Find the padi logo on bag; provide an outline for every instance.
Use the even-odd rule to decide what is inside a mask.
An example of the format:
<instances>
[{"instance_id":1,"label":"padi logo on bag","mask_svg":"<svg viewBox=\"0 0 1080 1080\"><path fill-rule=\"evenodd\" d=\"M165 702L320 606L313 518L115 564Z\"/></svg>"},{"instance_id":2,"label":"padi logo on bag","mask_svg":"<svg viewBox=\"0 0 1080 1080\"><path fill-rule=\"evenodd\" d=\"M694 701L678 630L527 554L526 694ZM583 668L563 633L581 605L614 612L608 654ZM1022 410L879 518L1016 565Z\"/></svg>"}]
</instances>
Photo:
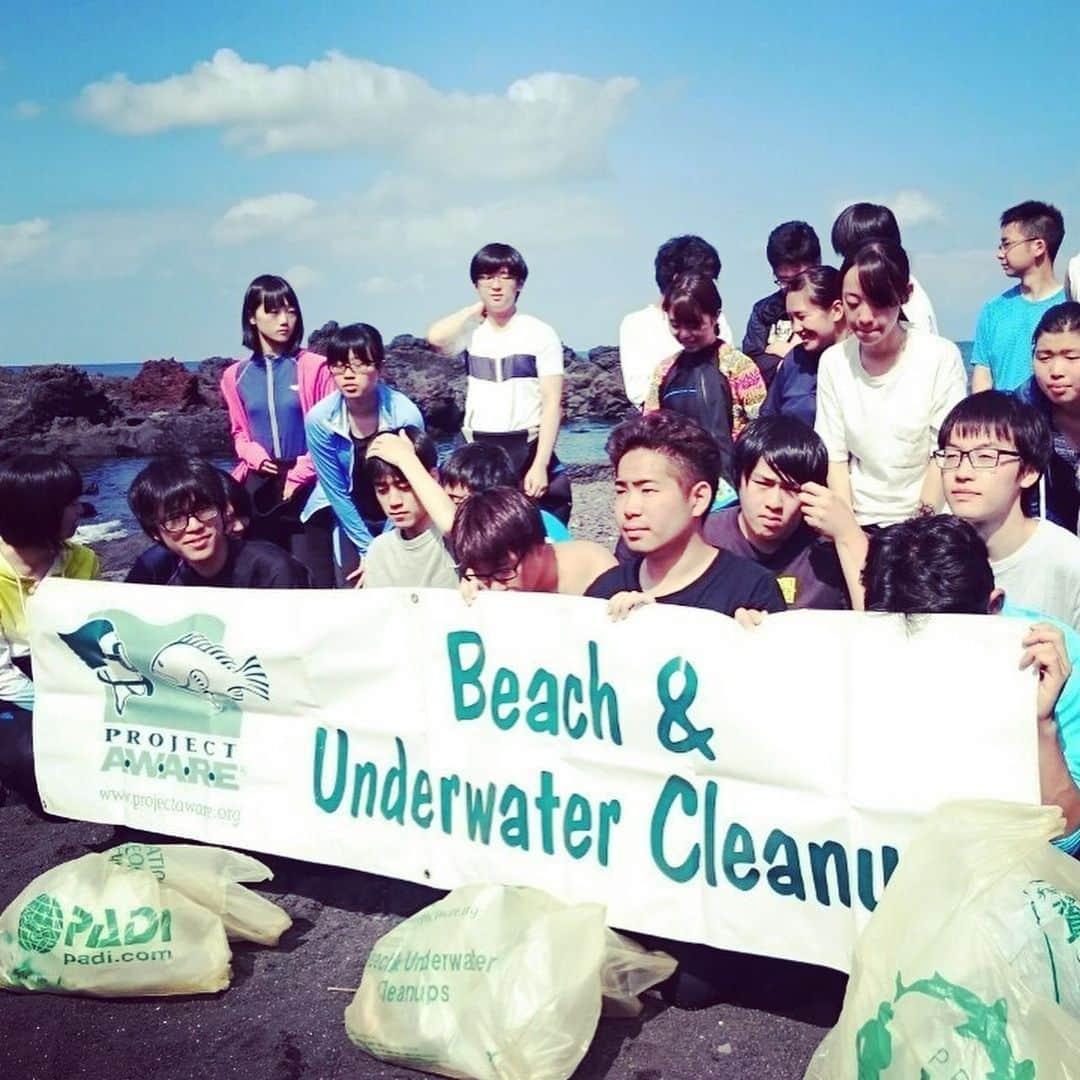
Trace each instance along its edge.
<instances>
[{"instance_id":1,"label":"padi logo on bag","mask_svg":"<svg viewBox=\"0 0 1080 1080\"><path fill-rule=\"evenodd\" d=\"M237 790L237 756L244 704L270 701L271 683L257 655L238 660L221 643L226 631L223 621L212 616L198 615L161 627L115 608L97 614L72 632L58 634L60 641L87 667L104 689L103 738L107 748L100 771L117 772L186 784Z\"/></svg>"},{"instance_id":2,"label":"padi logo on bag","mask_svg":"<svg viewBox=\"0 0 1080 1080\"><path fill-rule=\"evenodd\" d=\"M1035 1064L1029 1059L1017 1060L1008 1033L1008 1008L1004 998L989 1004L968 988L952 983L936 971L932 977L916 980L905 986L898 972L894 999L880 1004L876 1016L862 1025L856 1035L856 1061L859 1080L879 1080L915 1076L923 1080L954 1080L984 1076L1000 1080L1036 1080ZM902 1046L893 1045L892 1022L902 1008L912 1012L904 1017Z\"/></svg>"},{"instance_id":3,"label":"padi logo on bag","mask_svg":"<svg viewBox=\"0 0 1080 1080\"><path fill-rule=\"evenodd\" d=\"M19 946L27 952L48 954L63 942L63 964L93 965L168 961L172 958L172 949L149 947L172 943L171 910L141 906L122 913L116 908L105 908L95 914L75 904L70 919L65 920L63 909L55 897L43 892L27 904L19 916L17 935Z\"/></svg>"}]
</instances>

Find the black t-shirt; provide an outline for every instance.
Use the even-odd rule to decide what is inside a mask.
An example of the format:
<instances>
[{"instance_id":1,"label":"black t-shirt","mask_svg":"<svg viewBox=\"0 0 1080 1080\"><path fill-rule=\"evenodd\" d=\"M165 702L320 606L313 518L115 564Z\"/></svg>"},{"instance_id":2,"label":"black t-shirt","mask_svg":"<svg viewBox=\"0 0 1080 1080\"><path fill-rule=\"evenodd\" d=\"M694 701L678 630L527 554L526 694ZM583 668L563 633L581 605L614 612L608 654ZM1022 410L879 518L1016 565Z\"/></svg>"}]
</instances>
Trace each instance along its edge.
<instances>
[{"instance_id":1,"label":"black t-shirt","mask_svg":"<svg viewBox=\"0 0 1080 1080\"><path fill-rule=\"evenodd\" d=\"M140 554L125 578L126 583L162 585L168 584L177 570L180 560L176 555L159 543L156 543Z\"/></svg>"},{"instance_id":2,"label":"black t-shirt","mask_svg":"<svg viewBox=\"0 0 1080 1080\"><path fill-rule=\"evenodd\" d=\"M722 451L721 476L730 482L733 447L733 396L729 381L718 367L718 346L711 345L706 348L692 352L684 351L669 371L660 389L659 397L661 407L693 419L716 439Z\"/></svg>"},{"instance_id":3,"label":"black t-shirt","mask_svg":"<svg viewBox=\"0 0 1080 1080\"><path fill-rule=\"evenodd\" d=\"M222 570L212 578L204 578L185 563L181 563L168 583L173 585L269 589L293 589L310 587L307 569L277 546L264 541L230 540L229 556Z\"/></svg>"},{"instance_id":4,"label":"black t-shirt","mask_svg":"<svg viewBox=\"0 0 1080 1080\"><path fill-rule=\"evenodd\" d=\"M769 571L752 561L719 549L712 563L697 579L681 590L657 598L657 602L712 610L730 616L740 607L771 612L785 611L786 605L776 579ZM607 599L621 591L641 591L640 574L643 557L611 568L595 580L586 591L585 596Z\"/></svg>"}]
</instances>

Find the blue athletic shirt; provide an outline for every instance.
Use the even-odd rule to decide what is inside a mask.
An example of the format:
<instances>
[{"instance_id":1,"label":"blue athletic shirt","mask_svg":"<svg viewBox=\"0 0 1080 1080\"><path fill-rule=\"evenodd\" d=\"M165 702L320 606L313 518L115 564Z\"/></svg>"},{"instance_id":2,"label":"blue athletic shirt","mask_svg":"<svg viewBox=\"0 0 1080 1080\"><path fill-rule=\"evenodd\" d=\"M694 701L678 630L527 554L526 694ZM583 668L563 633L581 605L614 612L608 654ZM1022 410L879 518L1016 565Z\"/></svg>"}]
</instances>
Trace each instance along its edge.
<instances>
[{"instance_id":1,"label":"blue athletic shirt","mask_svg":"<svg viewBox=\"0 0 1080 1080\"><path fill-rule=\"evenodd\" d=\"M972 353L972 365L990 367L994 389L1013 392L1030 378L1033 372L1033 357L1032 335L1043 314L1050 308L1064 301L1064 291L1060 289L1048 298L1038 301L1029 301L1023 297L1020 286L1015 286L984 305L978 319Z\"/></svg>"},{"instance_id":2,"label":"blue athletic shirt","mask_svg":"<svg viewBox=\"0 0 1080 1080\"><path fill-rule=\"evenodd\" d=\"M297 356L267 357L253 355L247 362L242 363L237 373L237 390L248 416L253 439L275 459L294 459L307 452L303 413L298 390Z\"/></svg>"}]
</instances>

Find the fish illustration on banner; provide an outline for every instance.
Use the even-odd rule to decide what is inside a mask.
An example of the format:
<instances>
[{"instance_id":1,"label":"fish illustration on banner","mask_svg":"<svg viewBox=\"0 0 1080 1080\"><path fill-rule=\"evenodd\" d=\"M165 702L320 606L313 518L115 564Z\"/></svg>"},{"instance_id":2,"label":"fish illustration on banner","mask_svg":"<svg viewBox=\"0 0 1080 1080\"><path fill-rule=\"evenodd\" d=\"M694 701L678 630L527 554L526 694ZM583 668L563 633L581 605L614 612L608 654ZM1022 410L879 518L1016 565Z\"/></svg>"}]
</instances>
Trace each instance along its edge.
<instances>
[{"instance_id":1,"label":"fish illustration on banner","mask_svg":"<svg viewBox=\"0 0 1080 1080\"><path fill-rule=\"evenodd\" d=\"M269 699L269 681L261 664L254 655L239 663L221 647L199 633L191 632L163 647L154 657L151 664L151 673L154 677L165 679L183 691L207 696L216 708L222 708L220 698L226 697L242 703L246 696L256 696L264 700Z\"/></svg>"}]
</instances>

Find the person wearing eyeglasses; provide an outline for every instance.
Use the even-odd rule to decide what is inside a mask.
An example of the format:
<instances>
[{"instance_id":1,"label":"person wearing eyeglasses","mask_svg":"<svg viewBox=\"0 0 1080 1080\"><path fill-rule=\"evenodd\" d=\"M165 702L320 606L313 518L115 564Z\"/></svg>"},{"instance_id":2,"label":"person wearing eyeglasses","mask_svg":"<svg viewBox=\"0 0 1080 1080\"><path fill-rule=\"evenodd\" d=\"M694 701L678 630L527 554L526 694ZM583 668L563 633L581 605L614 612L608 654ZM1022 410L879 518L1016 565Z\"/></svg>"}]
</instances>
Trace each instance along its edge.
<instances>
[{"instance_id":1,"label":"person wearing eyeglasses","mask_svg":"<svg viewBox=\"0 0 1080 1080\"><path fill-rule=\"evenodd\" d=\"M777 290L755 303L748 321L742 344L742 352L752 358L759 368L767 386L771 384L774 375L784 359L799 343L786 309L785 299L788 286L808 269L821 263L820 242L814 229L804 221L788 221L773 229L767 240L766 254Z\"/></svg>"},{"instance_id":2,"label":"person wearing eyeglasses","mask_svg":"<svg viewBox=\"0 0 1080 1080\"><path fill-rule=\"evenodd\" d=\"M1011 392L1023 385L1032 375L1031 341L1034 330L1045 311L1066 299L1063 288L1055 276L1054 262L1064 237L1063 215L1056 207L1039 201L1028 201L1004 210L1000 220L1001 230L997 253L998 262L1006 276L1020 282L984 305L978 318L972 355L972 392L994 388Z\"/></svg>"},{"instance_id":3,"label":"person wearing eyeglasses","mask_svg":"<svg viewBox=\"0 0 1080 1080\"><path fill-rule=\"evenodd\" d=\"M211 464L198 458L176 456L154 460L135 477L128 493L129 506L145 533L177 558L177 566L165 584L235 588L308 588L310 578L305 567L276 545L265 541L247 540L230 532L230 504L218 470Z\"/></svg>"},{"instance_id":4,"label":"person wearing eyeglasses","mask_svg":"<svg viewBox=\"0 0 1080 1080\"><path fill-rule=\"evenodd\" d=\"M946 500L953 515L970 523L986 544L997 588L1002 588L1015 604L1054 617L1080 630L1080 538L1048 520L1024 516L1024 494L1037 484L1051 458L1051 430L1035 408L1004 392L991 390L975 394L958 403L944 420L939 435L939 448L932 456L942 474Z\"/></svg>"},{"instance_id":5,"label":"person wearing eyeglasses","mask_svg":"<svg viewBox=\"0 0 1080 1080\"><path fill-rule=\"evenodd\" d=\"M304 512L305 520L329 505L336 521L334 540L337 584L362 584L363 562L372 540L386 528L387 516L379 501L365 465L367 450L377 433L407 427L423 430L425 426L420 410L410 398L381 381L385 357L383 341L378 329L364 322L333 329L326 343L326 367L332 375L336 389L310 409L305 421L306 438L318 481Z\"/></svg>"}]
</instances>

